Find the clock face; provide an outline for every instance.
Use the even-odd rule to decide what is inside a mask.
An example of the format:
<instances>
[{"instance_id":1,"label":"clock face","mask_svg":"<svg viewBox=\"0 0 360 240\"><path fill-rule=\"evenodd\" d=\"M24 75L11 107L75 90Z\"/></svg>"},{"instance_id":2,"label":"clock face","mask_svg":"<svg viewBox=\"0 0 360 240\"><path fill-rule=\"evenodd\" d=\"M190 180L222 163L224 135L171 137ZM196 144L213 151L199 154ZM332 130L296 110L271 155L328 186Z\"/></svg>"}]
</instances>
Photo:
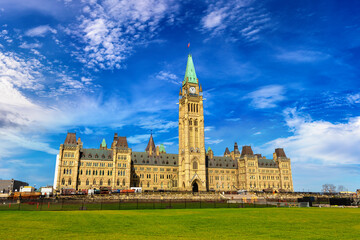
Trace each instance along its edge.
<instances>
[{"instance_id":1,"label":"clock face","mask_svg":"<svg viewBox=\"0 0 360 240\"><path fill-rule=\"evenodd\" d=\"M190 87L189 91L191 92L189 93L195 93L196 90L195 87Z\"/></svg>"}]
</instances>

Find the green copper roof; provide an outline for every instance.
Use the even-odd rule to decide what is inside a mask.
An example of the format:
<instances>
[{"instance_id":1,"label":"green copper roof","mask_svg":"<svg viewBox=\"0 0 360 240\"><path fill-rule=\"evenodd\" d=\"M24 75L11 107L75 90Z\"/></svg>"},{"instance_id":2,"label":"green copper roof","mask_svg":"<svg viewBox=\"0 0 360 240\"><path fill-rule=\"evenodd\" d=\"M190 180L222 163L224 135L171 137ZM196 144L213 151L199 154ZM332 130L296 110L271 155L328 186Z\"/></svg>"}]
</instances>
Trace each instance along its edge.
<instances>
[{"instance_id":1,"label":"green copper roof","mask_svg":"<svg viewBox=\"0 0 360 240\"><path fill-rule=\"evenodd\" d=\"M189 53L188 57L186 69L185 75L183 83L183 86L187 81L187 79L189 83L193 83L197 84L198 83L196 74L195 69L192 58L192 55L190 54Z\"/></svg>"},{"instance_id":2,"label":"green copper roof","mask_svg":"<svg viewBox=\"0 0 360 240\"><path fill-rule=\"evenodd\" d=\"M101 147L106 147L106 143L105 139L103 139L101 145Z\"/></svg>"},{"instance_id":3,"label":"green copper roof","mask_svg":"<svg viewBox=\"0 0 360 240\"><path fill-rule=\"evenodd\" d=\"M162 144L160 144L159 151L160 152L166 152L165 149L164 145Z\"/></svg>"},{"instance_id":4,"label":"green copper roof","mask_svg":"<svg viewBox=\"0 0 360 240\"><path fill-rule=\"evenodd\" d=\"M207 152L205 153L208 153L211 149L212 151L211 147L208 147Z\"/></svg>"}]
</instances>

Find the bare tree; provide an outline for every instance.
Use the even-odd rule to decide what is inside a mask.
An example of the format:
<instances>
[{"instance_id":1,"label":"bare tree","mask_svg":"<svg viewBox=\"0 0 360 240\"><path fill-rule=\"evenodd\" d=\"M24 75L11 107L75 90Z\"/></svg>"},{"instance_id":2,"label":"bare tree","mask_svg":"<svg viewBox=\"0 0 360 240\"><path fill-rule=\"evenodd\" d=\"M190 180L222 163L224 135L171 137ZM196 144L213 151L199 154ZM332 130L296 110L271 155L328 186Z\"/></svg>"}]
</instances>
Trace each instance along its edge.
<instances>
[{"instance_id":1,"label":"bare tree","mask_svg":"<svg viewBox=\"0 0 360 240\"><path fill-rule=\"evenodd\" d=\"M346 189L343 185L339 185L337 189L339 193L340 192L346 191Z\"/></svg>"},{"instance_id":2,"label":"bare tree","mask_svg":"<svg viewBox=\"0 0 360 240\"><path fill-rule=\"evenodd\" d=\"M325 193L332 193L336 192L336 186L332 184L326 184L322 185L322 191Z\"/></svg>"}]
</instances>

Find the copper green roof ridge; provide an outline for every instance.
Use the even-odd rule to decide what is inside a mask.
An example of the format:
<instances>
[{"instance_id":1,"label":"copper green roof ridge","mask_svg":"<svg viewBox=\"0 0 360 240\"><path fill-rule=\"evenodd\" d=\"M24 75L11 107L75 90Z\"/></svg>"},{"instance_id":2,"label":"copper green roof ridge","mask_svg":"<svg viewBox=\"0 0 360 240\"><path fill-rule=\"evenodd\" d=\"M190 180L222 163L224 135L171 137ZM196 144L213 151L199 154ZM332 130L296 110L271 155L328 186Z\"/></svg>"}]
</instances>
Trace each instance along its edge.
<instances>
[{"instance_id":1,"label":"copper green roof ridge","mask_svg":"<svg viewBox=\"0 0 360 240\"><path fill-rule=\"evenodd\" d=\"M208 147L208 148L206 152L207 154L211 149L212 151L211 147Z\"/></svg>"},{"instance_id":2,"label":"copper green roof ridge","mask_svg":"<svg viewBox=\"0 0 360 240\"><path fill-rule=\"evenodd\" d=\"M165 149L164 145L162 144L160 144L159 149L160 152L166 152Z\"/></svg>"},{"instance_id":3,"label":"copper green roof ridge","mask_svg":"<svg viewBox=\"0 0 360 240\"><path fill-rule=\"evenodd\" d=\"M184 78L183 85L187 82L192 83L198 84L198 82L195 70L194 64L192 59L192 55L190 54L189 53L188 57L186 69Z\"/></svg>"},{"instance_id":4,"label":"copper green roof ridge","mask_svg":"<svg viewBox=\"0 0 360 240\"><path fill-rule=\"evenodd\" d=\"M106 142L104 137L101 144L102 147L106 147Z\"/></svg>"}]
</instances>

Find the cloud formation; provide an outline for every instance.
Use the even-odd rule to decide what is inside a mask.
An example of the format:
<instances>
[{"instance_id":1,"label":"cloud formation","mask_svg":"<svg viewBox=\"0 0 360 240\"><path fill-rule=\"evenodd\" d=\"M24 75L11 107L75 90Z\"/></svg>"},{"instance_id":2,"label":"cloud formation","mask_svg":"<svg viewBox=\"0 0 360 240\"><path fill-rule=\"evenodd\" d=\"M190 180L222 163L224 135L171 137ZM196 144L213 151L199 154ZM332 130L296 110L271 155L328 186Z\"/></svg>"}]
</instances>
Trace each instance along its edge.
<instances>
[{"instance_id":1,"label":"cloud formation","mask_svg":"<svg viewBox=\"0 0 360 240\"><path fill-rule=\"evenodd\" d=\"M57 32L57 30L53 28L52 28L48 25L42 25L28 30L25 32L25 36L34 37L44 37L46 34L51 33L56 34Z\"/></svg>"},{"instance_id":2,"label":"cloud formation","mask_svg":"<svg viewBox=\"0 0 360 240\"><path fill-rule=\"evenodd\" d=\"M277 85L269 85L261 88L248 94L243 98L246 99L251 99L250 103L253 107L261 109L268 108L273 108L277 107L277 103L284 100L285 98L285 89L283 86Z\"/></svg>"},{"instance_id":3,"label":"cloud formation","mask_svg":"<svg viewBox=\"0 0 360 240\"><path fill-rule=\"evenodd\" d=\"M358 147L360 143L360 117L349 118L345 123L333 123L321 120L312 120L311 117L298 111L296 108L289 108L284 111L286 124L293 134L289 137L276 139L266 144L271 149L278 147L283 147L289 156L293 161L319 165L337 165L360 164L358 156L360 155L360 148Z\"/></svg>"},{"instance_id":4,"label":"cloud formation","mask_svg":"<svg viewBox=\"0 0 360 240\"><path fill-rule=\"evenodd\" d=\"M260 38L260 34L272 26L270 15L261 5L258 1L252 0L231 0L229 1L216 1L208 6L206 12L201 21L201 29L205 32L210 32L212 36L218 36L225 33L228 38L234 41L238 40L239 34L245 40L250 42L258 40Z\"/></svg>"},{"instance_id":5,"label":"cloud formation","mask_svg":"<svg viewBox=\"0 0 360 240\"><path fill-rule=\"evenodd\" d=\"M90 68L107 69L121 68L124 60L132 53L135 46L142 45L146 45L157 33L161 28L160 23L168 21L173 17L178 8L177 2L172 0L169 1L163 0L158 1L154 0L140 0L136 1L114 0L107 0L103 1L91 1L83 4L81 16L78 19L78 24L74 24L68 30L69 34L77 36L77 38L84 46L80 49L73 52L77 59Z\"/></svg>"}]
</instances>

